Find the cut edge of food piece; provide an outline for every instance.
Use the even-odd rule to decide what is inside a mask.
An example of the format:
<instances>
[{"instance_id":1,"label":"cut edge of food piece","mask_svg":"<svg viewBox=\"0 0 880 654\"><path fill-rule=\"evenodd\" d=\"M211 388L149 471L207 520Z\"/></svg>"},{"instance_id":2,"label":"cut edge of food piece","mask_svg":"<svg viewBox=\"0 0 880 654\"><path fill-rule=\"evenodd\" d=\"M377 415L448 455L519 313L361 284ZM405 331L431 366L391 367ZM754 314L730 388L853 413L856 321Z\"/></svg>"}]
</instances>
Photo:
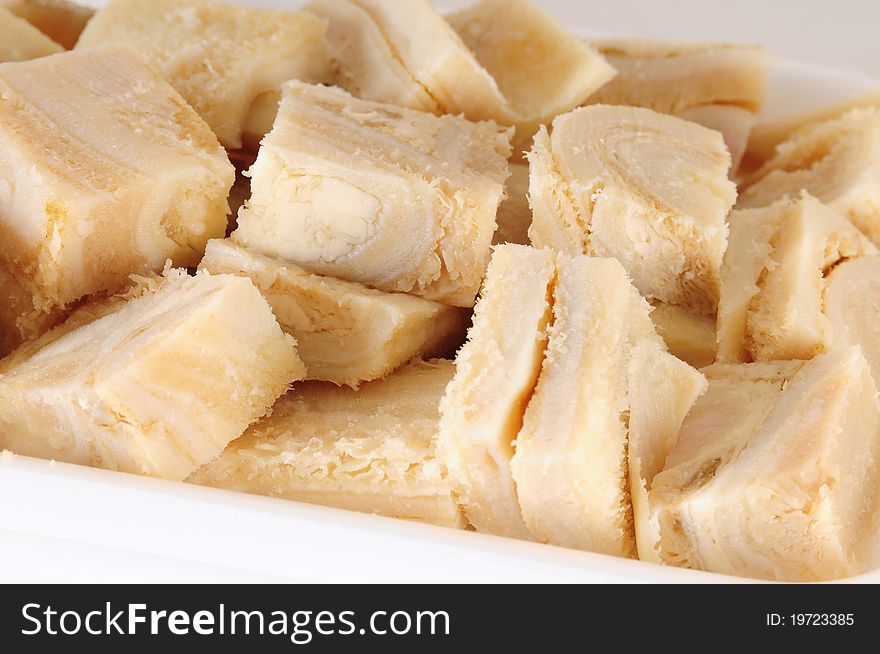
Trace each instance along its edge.
<instances>
[{"instance_id":1,"label":"cut edge of food piece","mask_svg":"<svg viewBox=\"0 0 880 654\"><path fill-rule=\"evenodd\" d=\"M655 329L664 341L669 352L676 357L697 369L707 366L715 362L718 348L716 340L716 317L699 315L678 307L660 302L654 302L651 317Z\"/></svg>"},{"instance_id":2,"label":"cut edge of food piece","mask_svg":"<svg viewBox=\"0 0 880 654\"><path fill-rule=\"evenodd\" d=\"M308 369L307 379L330 382L356 388L363 382L382 378L414 358L425 358L448 353L463 339L469 315L466 310L434 303L414 296L379 291L359 284L313 274L294 264L264 255L228 239L210 241L200 268L214 274L234 274L250 278L270 304L282 328L296 338L300 357Z\"/></svg>"},{"instance_id":3,"label":"cut edge of food piece","mask_svg":"<svg viewBox=\"0 0 880 654\"><path fill-rule=\"evenodd\" d=\"M756 208L770 205L784 197L795 197L804 191L841 213L876 244L880 246L880 108L869 107L853 109L829 120L809 124L793 133L790 138L777 146L774 156L758 170L742 182L738 208Z\"/></svg>"},{"instance_id":4,"label":"cut edge of food piece","mask_svg":"<svg viewBox=\"0 0 880 654\"><path fill-rule=\"evenodd\" d=\"M225 446L270 409L276 398L306 373L293 338L281 331L268 305L250 281L236 276L201 273L192 278L182 270L167 270L164 275L145 278L125 295L88 306L42 337L25 344L3 362L0 372L0 446L16 453L171 479L182 479L221 452Z\"/></svg>"},{"instance_id":5,"label":"cut edge of food piece","mask_svg":"<svg viewBox=\"0 0 880 654\"><path fill-rule=\"evenodd\" d=\"M874 530L880 480L880 414L876 389L867 362L858 347L837 350L804 363L784 362L720 366L729 370L727 390L709 375L710 388L686 421L666 469L656 478L652 497L661 507L663 557L665 562L721 573L787 581L831 580L863 572ZM753 367L771 373L774 366L779 374L736 378L736 371Z\"/></svg>"},{"instance_id":6,"label":"cut edge of food piece","mask_svg":"<svg viewBox=\"0 0 880 654\"><path fill-rule=\"evenodd\" d=\"M271 128L282 84L291 79L325 82L330 72L324 37L327 25L325 20L311 13L300 11L261 8L214 0L112 0L90 20L77 45L77 50L115 43L127 43L136 48L155 71L175 88L212 129L226 148L238 149L246 142L253 146Z\"/></svg>"},{"instance_id":7,"label":"cut edge of food piece","mask_svg":"<svg viewBox=\"0 0 880 654\"><path fill-rule=\"evenodd\" d=\"M796 199L785 198L766 208L733 211L730 218L731 235L722 270L722 290L718 318L719 361L726 362L777 359L808 359L827 350L830 337L822 307L827 274L844 259L877 253L877 249L849 221L804 192Z\"/></svg>"},{"instance_id":8,"label":"cut edge of food piece","mask_svg":"<svg viewBox=\"0 0 880 654\"><path fill-rule=\"evenodd\" d=\"M549 123L557 116L580 105L599 88L611 80L617 72L596 51L569 31L557 20L530 0L482 0L448 16L447 20L482 65L495 80L501 93L508 102L517 127L515 142L518 150L526 147L539 125Z\"/></svg>"},{"instance_id":9,"label":"cut edge of food piece","mask_svg":"<svg viewBox=\"0 0 880 654\"><path fill-rule=\"evenodd\" d=\"M685 418L699 397L706 391L707 382L704 376L694 368L667 352L662 345L650 340L633 344L629 366L629 410L627 455L630 497L632 502L636 545L640 560L661 563L660 548L660 527L658 514L649 497L649 491L656 475L662 471L669 453L674 446Z\"/></svg>"},{"instance_id":10,"label":"cut edge of food piece","mask_svg":"<svg viewBox=\"0 0 880 654\"><path fill-rule=\"evenodd\" d=\"M475 124L460 116L440 116L355 98L343 90L288 81L275 127L265 140L252 170L252 197L240 213L234 239L264 253L289 260L313 272L361 283L383 290L409 293L449 305L472 308L488 263L498 206L503 198L508 169L510 130L490 121Z\"/></svg>"},{"instance_id":11,"label":"cut edge of food piece","mask_svg":"<svg viewBox=\"0 0 880 654\"><path fill-rule=\"evenodd\" d=\"M437 103L442 112L453 114L462 114L472 121L492 120L508 126L514 122L510 107L492 76L486 71L452 28L427 0L408 0L404 3L393 0L353 0L356 4L371 16L403 65L415 79Z\"/></svg>"},{"instance_id":12,"label":"cut edge of food piece","mask_svg":"<svg viewBox=\"0 0 880 654\"><path fill-rule=\"evenodd\" d=\"M5 9L2 3L0 3L0 63L16 61L25 61L62 52L63 48L26 20Z\"/></svg>"},{"instance_id":13,"label":"cut edge of food piece","mask_svg":"<svg viewBox=\"0 0 880 654\"><path fill-rule=\"evenodd\" d=\"M736 199L736 186L729 180L730 156L719 133L691 122L642 108L591 104L555 118L551 136L543 129L538 132L529 158L531 167L530 196L534 218L529 233L534 246L555 248L567 253L616 258L621 261L639 291L650 300L659 300L711 316L717 309L719 274L727 238L726 216Z\"/></svg>"},{"instance_id":14,"label":"cut edge of food piece","mask_svg":"<svg viewBox=\"0 0 880 654\"><path fill-rule=\"evenodd\" d=\"M537 541L618 556L632 556L635 551L635 537L627 471L628 360L633 342L648 341L662 348L662 341L655 333L649 317L649 306L630 282L621 264L615 260L558 254L558 275L553 297L553 314L545 357L535 391L527 407L511 464L523 518Z\"/></svg>"},{"instance_id":15,"label":"cut edge of food piece","mask_svg":"<svg viewBox=\"0 0 880 654\"><path fill-rule=\"evenodd\" d=\"M439 414L439 403L454 372L453 362L438 360L429 362L415 361L384 380L365 383L358 391L321 382L300 383L277 402L271 414L251 427L242 437L230 443L225 451L190 477L189 482L216 487L455 527L467 525L452 491L452 485L435 453Z\"/></svg>"},{"instance_id":16,"label":"cut edge of food piece","mask_svg":"<svg viewBox=\"0 0 880 654\"><path fill-rule=\"evenodd\" d=\"M67 0L0 0L0 8L6 8L12 13L27 21L53 41L68 50L73 48L86 25L95 13L95 9Z\"/></svg>"},{"instance_id":17,"label":"cut edge of food piece","mask_svg":"<svg viewBox=\"0 0 880 654\"><path fill-rule=\"evenodd\" d=\"M303 9L328 20L326 39L330 58L333 63L332 81L353 95L362 99L388 103L416 110L438 113L439 107L428 91L411 75L380 28L367 11L352 0L309 0Z\"/></svg>"},{"instance_id":18,"label":"cut edge of food piece","mask_svg":"<svg viewBox=\"0 0 880 654\"><path fill-rule=\"evenodd\" d=\"M196 266L208 239L225 233L228 209L227 197L235 172L214 134L172 87L158 77L128 45L67 52L27 62L0 64L0 130L7 145L0 154L0 175L8 181L7 192L0 196L0 237L5 242L0 258L21 284L33 293L35 307L43 311L63 307L90 293L120 290L130 274L162 269L168 258L177 266Z\"/></svg>"},{"instance_id":19,"label":"cut edge of food piece","mask_svg":"<svg viewBox=\"0 0 880 654\"><path fill-rule=\"evenodd\" d=\"M456 358L456 372L441 403L440 450L468 520L479 531L531 540L531 535L522 517L510 465L516 439L523 423L523 414L537 382L547 343L547 331L552 312L551 303L556 270L554 253L514 244L496 247L466 343Z\"/></svg>"}]
</instances>

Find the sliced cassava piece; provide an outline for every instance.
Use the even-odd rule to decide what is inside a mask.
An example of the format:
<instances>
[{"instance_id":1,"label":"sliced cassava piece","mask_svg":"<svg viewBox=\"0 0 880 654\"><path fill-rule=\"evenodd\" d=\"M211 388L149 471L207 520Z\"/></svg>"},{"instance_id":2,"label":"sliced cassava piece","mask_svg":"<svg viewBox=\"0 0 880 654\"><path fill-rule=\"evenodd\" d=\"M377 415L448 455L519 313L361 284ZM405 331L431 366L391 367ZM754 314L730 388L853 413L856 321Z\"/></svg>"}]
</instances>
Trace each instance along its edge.
<instances>
[{"instance_id":1,"label":"sliced cassava piece","mask_svg":"<svg viewBox=\"0 0 880 654\"><path fill-rule=\"evenodd\" d=\"M767 208L733 211L730 217L730 238L722 269L721 294L718 317L718 361L728 363L782 359L809 359L826 350L831 338L823 308L827 273L843 259L876 253L877 249L847 220L808 194L795 199L783 199Z\"/></svg>"},{"instance_id":2,"label":"sliced cassava piece","mask_svg":"<svg viewBox=\"0 0 880 654\"><path fill-rule=\"evenodd\" d=\"M182 270L169 270L163 277L147 278L124 299L116 298L85 308L56 329L22 347L0 364L0 448L26 455L180 480L220 453L226 445L267 412L277 398L306 373L292 337L283 333L264 299L249 280L229 275L213 276L203 273L191 278Z\"/></svg>"},{"instance_id":3,"label":"sliced cassava piece","mask_svg":"<svg viewBox=\"0 0 880 654\"><path fill-rule=\"evenodd\" d=\"M451 361L414 362L385 380L366 383L357 391L319 382L301 383L277 402L271 414L250 428L242 437L232 442L221 455L195 473L188 481L199 484L460 528L465 525L443 465L437 460L436 445L439 416L438 406L455 369Z\"/></svg>"},{"instance_id":4,"label":"sliced cassava piece","mask_svg":"<svg viewBox=\"0 0 880 654\"><path fill-rule=\"evenodd\" d=\"M171 84L211 127L225 146L232 149L241 147L243 139L255 145L271 127L282 83L293 78L317 82L324 81L329 73L324 41L326 22L310 13L250 8L213 0L112 0L89 23L77 45L78 50L109 43L127 43L136 48L156 71Z\"/></svg>"},{"instance_id":5,"label":"sliced cassava piece","mask_svg":"<svg viewBox=\"0 0 880 654\"><path fill-rule=\"evenodd\" d=\"M327 21L326 43L331 64L331 77L329 81L362 99L386 103L417 110L438 113L442 113L436 100L413 76L400 59L380 26L365 9L353 0L310 0L303 8Z\"/></svg>"},{"instance_id":6,"label":"sliced cassava piece","mask_svg":"<svg viewBox=\"0 0 880 654\"><path fill-rule=\"evenodd\" d=\"M699 374L667 354L649 319L650 307L630 283L622 266L615 260L578 256L573 258L560 254L557 260L558 275L552 302L553 311L548 344L537 386L527 408L511 465L520 506L527 526L537 541L620 556L632 556L636 550L634 518L630 497L631 483L638 488L644 487L659 455L653 454L671 440L687 408L686 396L699 390ZM643 360L669 369L669 375L653 397L638 384L641 371L630 367ZM633 481L628 478L628 416L636 415L638 448L634 453ZM638 518L646 521L650 518L645 511ZM636 358L632 352L645 348Z\"/></svg>"},{"instance_id":7,"label":"sliced cassava piece","mask_svg":"<svg viewBox=\"0 0 880 654\"><path fill-rule=\"evenodd\" d=\"M594 105L562 115L553 122L552 136L543 127L537 134L529 159L531 168L530 199L534 216L529 234L533 244L572 254L582 253L619 259L642 295L707 315L714 314L718 299L719 272L727 239L726 217L735 200L736 188L728 178L730 157L719 134L694 123L640 108Z\"/></svg>"},{"instance_id":8,"label":"sliced cassava piece","mask_svg":"<svg viewBox=\"0 0 880 654\"><path fill-rule=\"evenodd\" d=\"M249 277L270 304L282 328L296 338L299 355L307 367L307 379L325 381L357 388L361 382L382 378L414 357L448 353L460 343L466 328L468 313L463 309L445 306L405 294L378 291L359 284L313 274L293 264L260 254L227 239L210 241L200 268L215 274L226 273Z\"/></svg>"},{"instance_id":9,"label":"sliced cassava piece","mask_svg":"<svg viewBox=\"0 0 880 654\"><path fill-rule=\"evenodd\" d=\"M25 20L14 15L0 5L0 63L31 60L60 52L64 49Z\"/></svg>"},{"instance_id":10,"label":"sliced cassava piece","mask_svg":"<svg viewBox=\"0 0 880 654\"><path fill-rule=\"evenodd\" d=\"M763 103L766 90L769 59L762 47L706 43L680 43L643 39L624 39L596 40L592 44L618 72L617 76L590 98L589 102L643 107L696 122L721 132L731 153L735 171L746 148L749 134Z\"/></svg>"},{"instance_id":11,"label":"sliced cassava piece","mask_svg":"<svg viewBox=\"0 0 880 654\"><path fill-rule=\"evenodd\" d=\"M714 363L717 355L716 324L716 317L695 314L678 307L660 302L656 302L651 313L651 318L657 332L663 339L670 353L696 368L701 368Z\"/></svg>"},{"instance_id":12,"label":"sliced cassava piece","mask_svg":"<svg viewBox=\"0 0 880 654\"><path fill-rule=\"evenodd\" d=\"M467 8L447 16L447 20L483 67L492 75L508 104L512 122L517 126L514 155L527 148L539 125L549 123L557 116L582 104L596 91L614 77L615 71L602 57L531 0L480 0Z\"/></svg>"},{"instance_id":13,"label":"sliced cassava piece","mask_svg":"<svg viewBox=\"0 0 880 654\"><path fill-rule=\"evenodd\" d=\"M72 49L86 25L95 13L93 9L67 0L0 0L0 8L6 8L14 14L24 19L65 49Z\"/></svg>"},{"instance_id":14,"label":"sliced cassava piece","mask_svg":"<svg viewBox=\"0 0 880 654\"><path fill-rule=\"evenodd\" d=\"M532 220L532 212L528 198L530 178L529 165L512 162L509 166L511 174L507 181L505 189L506 197L500 205L497 214L497 227L493 240L493 244L503 244L507 243L525 245L530 243L528 233Z\"/></svg>"},{"instance_id":15,"label":"sliced cassava piece","mask_svg":"<svg viewBox=\"0 0 880 654\"><path fill-rule=\"evenodd\" d=\"M161 269L167 259L180 266L196 266L208 239L224 235L228 210L227 197L235 172L212 131L170 86L153 73L128 46L111 46L82 52L68 52L28 62L0 64L0 178L7 183L0 185L0 263L32 297L32 310L48 312L92 293L122 288L131 274Z\"/></svg>"},{"instance_id":16,"label":"sliced cassava piece","mask_svg":"<svg viewBox=\"0 0 880 654\"><path fill-rule=\"evenodd\" d=\"M838 119L853 109L860 108L873 108L880 109L880 89L853 96L840 103L812 112L776 122L757 125L752 131L749 140L744 167L749 167L754 171L775 155L777 146L789 139L797 132L807 127L831 120Z\"/></svg>"},{"instance_id":17,"label":"sliced cassava piece","mask_svg":"<svg viewBox=\"0 0 880 654\"><path fill-rule=\"evenodd\" d=\"M717 366L706 369L710 388L689 413L663 471L656 477L650 495L658 510L661 532L661 558L666 563L721 573L787 581L831 580L863 572L875 530L880 482L880 421L876 386L860 348L844 348L806 362L781 362Z\"/></svg>"},{"instance_id":18,"label":"sliced cassava piece","mask_svg":"<svg viewBox=\"0 0 880 654\"><path fill-rule=\"evenodd\" d=\"M786 141L777 146L775 155L762 167L742 184L738 208L753 208L767 206L786 196L797 197L803 190L844 215L876 244L880 245L880 108L863 108L850 111L837 118L822 122L809 124L796 132Z\"/></svg>"},{"instance_id":19,"label":"sliced cassava piece","mask_svg":"<svg viewBox=\"0 0 880 654\"><path fill-rule=\"evenodd\" d=\"M556 275L555 256L551 251L516 245L506 245L495 248L467 342L456 358L456 373L441 404L440 452L453 480L455 491L470 523L479 531L527 539L531 537L521 515L510 467L515 441L523 422L523 413L537 381L547 343L553 286Z\"/></svg>"},{"instance_id":20,"label":"sliced cassava piece","mask_svg":"<svg viewBox=\"0 0 880 654\"><path fill-rule=\"evenodd\" d=\"M831 347L836 348L858 345L862 348L863 353L871 367L875 381L880 379L880 256L867 256L842 262L828 275L824 296L825 314L830 327L831 339Z\"/></svg>"},{"instance_id":21,"label":"sliced cassava piece","mask_svg":"<svg viewBox=\"0 0 880 654\"><path fill-rule=\"evenodd\" d=\"M472 123L460 116L440 116L357 99L342 90L293 81L286 83L276 126L266 138L252 169L252 197L240 213L234 239L261 252L289 260L313 272L370 285L381 290L405 292L454 306L472 306L485 272L508 171L510 131L490 122Z\"/></svg>"}]
</instances>

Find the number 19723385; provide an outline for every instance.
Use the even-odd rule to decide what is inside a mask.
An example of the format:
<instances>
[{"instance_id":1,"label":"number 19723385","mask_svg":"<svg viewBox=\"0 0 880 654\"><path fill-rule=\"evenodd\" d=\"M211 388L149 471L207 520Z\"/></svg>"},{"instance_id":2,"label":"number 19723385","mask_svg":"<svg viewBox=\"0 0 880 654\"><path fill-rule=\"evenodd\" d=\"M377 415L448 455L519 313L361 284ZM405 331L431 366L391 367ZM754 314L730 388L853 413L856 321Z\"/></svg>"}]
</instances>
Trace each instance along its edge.
<instances>
[{"instance_id":1,"label":"number 19723385","mask_svg":"<svg viewBox=\"0 0 880 654\"><path fill-rule=\"evenodd\" d=\"M853 626L855 622L854 613L796 613L785 615L774 613L768 613L766 616L766 625L771 627L790 626L806 627L811 626L833 627L842 626Z\"/></svg>"}]
</instances>

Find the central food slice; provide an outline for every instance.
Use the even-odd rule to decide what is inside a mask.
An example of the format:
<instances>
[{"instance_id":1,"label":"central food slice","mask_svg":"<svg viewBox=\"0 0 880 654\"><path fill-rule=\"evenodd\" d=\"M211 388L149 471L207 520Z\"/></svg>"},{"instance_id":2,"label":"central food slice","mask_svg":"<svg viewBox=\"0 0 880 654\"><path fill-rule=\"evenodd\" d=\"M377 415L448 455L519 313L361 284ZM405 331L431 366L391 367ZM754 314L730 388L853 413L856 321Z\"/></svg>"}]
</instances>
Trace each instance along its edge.
<instances>
[{"instance_id":1,"label":"central food slice","mask_svg":"<svg viewBox=\"0 0 880 654\"><path fill-rule=\"evenodd\" d=\"M780 362L711 367L705 370L710 380L709 389L689 414L663 472L656 476L650 496L658 510L661 532L661 557L667 563L722 573L791 581L831 580L864 572L875 530L880 482L880 412L877 401L877 389L860 348L843 348L806 362Z\"/></svg>"},{"instance_id":2,"label":"central food slice","mask_svg":"<svg viewBox=\"0 0 880 654\"><path fill-rule=\"evenodd\" d=\"M282 84L291 78L321 83L330 75L324 40L326 22L309 13L241 7L216 0L113 0L91 20L77 43L77 50L113 43L126 43L137 49L156 72L172 85L211 127L225 147L240 148L245 137L254 146L271 127Z\"/></svg>"},{"instance_id":3,"label":"central food slice","mask_svg":"<svg viewBox=\"0 0 880 654\"><path fill-rule=\"evenodd\" d=\"M200 268L214 274L228 273L249 277L269 302L282 328L296 338L299 354L308 369L308 379L331 382L356 388L362 382L381 378L415 357L444 354L461 341L467 320L467 312L463 309L445 306L405 294L381 292L359 284L313 274L295 265L257 253L228 240L214 240L209 243Z\"/></svg>"},{"instance_id":4,"label":"central food slice","mask_svg":"<svg viewBox=\"0 0 880 654\"><path fill-rule=\"evenodd\" d=\"M188 277L184 271L170 271L163 277L146 280L128 296L86 306L58 328L26 344L0 364L0 447L20 454L180 480L211 459L267 411L292 382L305 376L304 366L296 354L295 340L281 331L267 303L249 280L229 275Z\"/></svg>"},{"instance_id":5,"label":"central food slice","mask_svg":"<svg viewBox=\"0 0 880 654\"><path fill-rule=\"evenodd\" d=\"M472 307L487 266L498 206L503 198L510 148L508 131L491 122L472 123L459 116L439 116L356 99L340 90L290 81L285 87L277 123L263 144L252 172L252 197L240 213L234 239L263 253L289 260L313 272L370 285L382 290L405 292L455 306Z\"/></svg>"},{"instance_id":6,"label":"central food slice","mask_svg":"<svg viewBox=\"0 0 880 654\"><path fill-rule=\"evenodd\" d=\"M769 59L763 49L753 46L701 43L681 43L626 38L597 40L593 44L618 72L618 76L590 98L590 103L637 106L693 121L722 133L732 156L733 170L738 167L765 96Z\"/></svg>"},{"instance_id":7,"label":"central food slice","mask_svg":"<svg viewBox=\"0 0 880 654\"><path fill-rule=\"evenodd\" d=\"M512 537L531 538L521 515L510 467L517 435L522 425L525 408L537 382L547 342L547 329L551 316L551 300L556 272L555 257L551 251L513 245L496 247L466 345L457 355L455 376L441 405L440 449L470 523L478 530Z\"/></svg>"},{"instance_id":8,"label":"central food slice","mask_svg":"<svg viewBox=\"0 0 880 654\"><path fill-rule=\"evenodd\" d=\"M357 391L318 382L301 383L276 403L271 415L254 425L219 456L188 479L194 483L455 527L464 525L447 473L435 454L440 401L454 371L452 361L414 362L385 380L366 383Z\"/></svg>"},{"instance_id":9,"label":"central food slice","mask_svg":"<svg viewBox=\"0 0 880 654\"><path fill-rule=\"evenodd\" d=\"M531 167L530 196L534 217L529 234L535 246L554 248L569 254L585 254L619 259L637 288L647 297L708 314L716 312L720 268L727 239L726 217L736 198L736 188L728 178L730 157L719 134L693 123L639 108L598 105L576 110L555 119L551 136L545 128L538 132L529 158Z\"/></svg>"},{"instance_id":10,"label":"central food slice","mask_svg":"<svg viewBox=\"0 0 880 654\"><path fill-rule=\"evenodd\" d=\"M767 208L735 211L731 213L729 246L724 259L718 320L719 361L729 363L777 359L809 359L827 349L831 340L823 305L827 272L843 260L866 254L876 254L877 250L850 222L812 197L805 195L796 200L784 199Z\"/></svg>"},{"instance_id":11,"label":"central food slice","mask_svg":"<svg viewBox=\"0 0 880 654\"><path fill-rule=\"evenodd\" d=\"M0 62L23 61L37 58L61 52L63 48L42 33L23 19L12 14L0 5Z\"/></svg>"},{"instance_id":12,"label":"central food slice","mask_svg":"<svg viewBox=\"0 0 880 654\"><path fill-rule=\"evenodd\" d=\"M774 156L744 182L738 208L765 207L784 197L797 197L803 190L844 215L876 244L880 245L880 108L858 108L824 122L809 122L776 147Z\"/></svg>"},{"instance_id":13,"label":"central food slice","mask_svg":"<svg viewBox=\"0 0 880 654\"><path fill-rule=\"evenodd\" d=\"M542 542L620 556L633 556L636 547L634 519L646 525L651 516L646 501L635 504L640 513L634 517L630 489L646 489L665 449L670 448L684 414L701 388L700 374L667 354L661 339L656 335L649 317L650 307L630 283L621 265L616 260L559 255L549 341L537 387L528 405L511 464L522 514L531 533ZM661 384L648 390L644 385L649 376L659 374L646 366L669 371ZM650 526L639 529L648 539L642 547L653 548ZM636 448L629 452L631 422L635 427Z\"/></svg>"}]
</instances>

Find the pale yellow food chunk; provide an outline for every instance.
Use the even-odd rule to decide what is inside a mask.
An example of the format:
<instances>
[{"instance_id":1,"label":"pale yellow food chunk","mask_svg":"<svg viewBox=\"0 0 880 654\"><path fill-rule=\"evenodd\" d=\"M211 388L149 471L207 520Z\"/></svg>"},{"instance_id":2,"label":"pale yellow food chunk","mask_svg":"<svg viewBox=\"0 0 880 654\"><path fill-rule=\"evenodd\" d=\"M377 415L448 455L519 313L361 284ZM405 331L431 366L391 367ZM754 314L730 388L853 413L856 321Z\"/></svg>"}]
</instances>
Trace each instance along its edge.
<instances>
[{"instance_id":1,"label":"pale yellow food chunk","mask_svg":"<svg viewBox=\"0 0 880 654\"><path fill-rule=\"evenodd\" d=\"M688 408L688 397L700 392L700 375L668 354L649 320L650 307L631 284L617 260L558 255L558 275L553 298L553 315L544 362L534 394L528 405L511 464L522 514L529 529L538 541L619 556L633 556L637 545L630 488L644 489ZM670 372L651 397L643 371L645 365ZM650 549L650 513L646 501L638 503L640 531L648 536L644 546ZM637 446L629 453L629 421L635 419Z\"/></svg>"},{"instance_id":2,"label":"pale yellow food chunk","mask_svg":"<svg viewBox=\"0 0 880 654\"><path fill-rule=\"evenodd\" d=\"M843 259L876 253L876 248L848 221L808 194L794 200L784 199L767 208L735 211L730 216L730 239L722 271L721 298L718 317L719 361L729 363L777 359L809 359L827 349L830 339L827 322L823 312L823 296L826 286L826 274Z\"/></svg>"},{"instance_id":3,"label":"pale yellow food chunk","mask_svg":"<svg viewBox=\"0 0 880 654\"><path fill-rule=\"evenodd\" d=\"M838 119L852 109L861 108L875 108L880 109L880 90L874 90L850 98L840 103L812 112L776 122L757 125L752 131L749 141L745 165L755 170L775 155L777 146L790 138L797 132L805 128L830 120Z\"/></svg>"},{"instance_id":4,"label":"pale yellow food chunk","mask_svg":"<svg viewBox=\"0 0 880 654\"><path fill-rule=\"evenodd\" d=\"M25 61L61 52L64 49L22 18L17 17L0 5L0 63L18 61Z\"/></svg>"},{"instance_id":5,"label":"pale yellow food chunk","mask_svg":"<svg viewBox=\"0 0 880 654\"><path fill-rule=\"evenodd\" d=\"M615 76L615 70L597 53L531 0L480 0L467 8L447 16L447 20L481 64L493 77L509 106L510 121L517 126L515 153L528 148L532 137L540 124L548 124L557 116L578 106Z\"/></svg>"},{"instance_id":6,"label":"pale yellow food chunk","mask_svg":"<svg viewBox=\"0 0 880 654\"><path fill-rule=\"evenodd\" d=\"M454 487L470 523L478 530L506 536L530 539L530 534L521 515L510 467L515 441L523 422L523 414L537 382L547 343L547 330L552 312L550 303L556 274L555 257L551 251L506 244L495 249L467 342L456 358L456 374L441 405L440 450L454 483Z\"/></svg>"},{"instance_id":7,"label":"pale yellow food chunk","mask_svg":"<svg viewBox=\"0 0 880 654\"><path fill-rule=\"evenodd\" d=\"M736 188L728 178L730 157L719 134L693 123L640 108L597 105L578 109L555 119L551 136L545 128L538 132L529 158L531 169L530 198L534 217L529 233L533 244L572 254L582 253L619 259L642 295L706 315L716 312L720 267L727 240L726 217L736 198Z\"/></svg>"},{"instance_id":8,"label":"pale yellow food chunk","mask_svg":"<svg viewBox=\"0 0 880 654\"><path fill-rule=\"evenodd\" d=\"M94 9L66 0L0 0L0 7L5 8L14 14L26 20L56 43L66 49L73 49L81 33L94 14Z\"/></svg>"},{"instance_id":9,"label":"pale yellow food chunk","mask_svg":"<svg viewBox=\"0 0 880 654\"><path fill-rule=\"evenodd\" d=\"M353 0L309 0L304 9L328 21L326 38L332 71L331 82L359 98L386 103L422 111L442 113L436 101L425 87L416 80L398 56L393 45L379 25L363 7Z\"/></svg>"},{"instance_id":10,"label":"pale yellow food chunk","mask_svg":"<svg viewBox=\"0 0 880 654\"><path fill-rule=\"evenodd\" d=\"M736 170L746 148L749 136L765 97L770 59L761 47L710 43L679 43L645 39L599 39L591 44L619 71L617 76L590 98L589 102L643 107L696 122L722 133L732 156L732 170Z\"/></svg>"},{"instance_id":11,"label":"pale yellow food chunk","mask_svg":"<svg viewBox=\"0 0 880 654\"><path fill-rule=\"evenodd\" d=\"M830 327L832 349L857 345L860 346L871 368L875 380L880 384L880 256L866 256L842 262L831 273L827 278L824 296L824 311Z\"/></svg>"},{"instance_id":12,"label":"pale yellow food chunk","mask_svg":"<svg viewBox=\"0 0 880 654\"><path fill-rule=\"evenodd\" d=\"M452 491L452 486L436 453L440 401L455 369L451 361L415 362L384 380L366 383L357 391L319 382L301 383L276 403L271 415L251 427L244 436L232 442L221 455L194 474L188 481L199 484L454 527L465 525Z\"/></svg>"},{"instance_id":13,"label":"pale yellow food chunk","mask_svg":"<svg viewBox=\"0 0 880 654\"><path fill-rule=\"evenodd\" d=\"M266 254L286 259L313 272L358 282L386 291L405 292L454 306L472 307L488 263L498 208L508 174L509 132L492 122L472 123L459 116L440 116L357 99L341 90L292 81L286 84L277 122L264 142L252 171L252 197L240 213L233 239Z\"/></svg>"},{"instance_id":14,"label":"pale yellow food chunk","mask_svg":"<svg viewBox=\"0 0 880 654\"><path fill-rule=\"evenodd\" d=\"M331 382L356 388L362 382L381 378L412 359L446 353L459 344L466 328L468 315L465 310L442 305L404 294L380 292L362 285L313 274L295 265L263 255L228 240L210 241L200 268L215 274L226 273L249 277L270 304L282 328L296 338L299 355L308 369L307 379Z\"/></svg>"},{"instance_id":15,"label":"pale yellow food chunk","mask_svg":"<svg viewBox=\"0 0 880 654\"><path fill-rule=\"evenodd\" d=\"M162 269L167 259L180 266L197 265L208 239L222 236L226 228L227 196L235 172L210 129L170 86L155 75L128 46L112 46L82 52L68 52L28 62L0 64L0 180L0 264L33 299L20 305L23 311L52 312L96 291L116 291L127 283L129 274Z\"/></svg>"},{"instance_id":16,"label":"pale yellow food chunk","mask_svg":"<svg viewBox=\"0 0 880 654\"><path fill-rule=\"evenodd\" d=\"M876 244L880 245L880 108L866 108L853 110L829 121L810 123L793 133L789 139L777 146L775 155L742 184L738 208L755 208L767 206L784 197L796 197L804 190L846 217Z\"/></svg>"},{"instance_id":17,"label":"pale yellow food chunk","mask_svg":"<svg viewBox=\"0 0 880 654\"><path fill-rule=\"evenodd\" d=\"M148 279L125 298L91 305L39 339L27 343L0 364L0 448L20 454L180 480L220 453L225 446L265 413L290 384L304 376L305 370L296 353L295 340L281 331L267 303L249 280L229 275L188 277L184 271L169 271L164 277Z\"/></svg>"},{"instance_id":18,"label":"pale yellow food chunk","mask_svg":"<svg viewBox=\"0 0 880 654\"><path fill-rule=\"evenodd\" d=\"M254 145L271 127L282 83L291 79L319 82L328 78L329 66L324 41L326 21L306 12L269 10L238 6L215 0L113 0L89 22L77 45L77 50L112 43L126 43L135 47L155 70L174 87L211 127L227 148L240 148L244 138Z\"/></svg>"},{"instance_id":19,"label":"pale yellow food chunk","mask_svg":"<svg viewBox=\"0 0 880 654\"><path fill-rule=\"evenodd\" d=\"M714 363L717 355L716 328L716 317L695 314L676 306L657 302L651 313L651 318L657 332L663 339L670 353L685 362L696 368L701 368Z\"/></svg>"},{"instance_id":20,"label":"pale yellow food chunk","mask_svg":"<svg viewBox=\"0 0 880 654\"><path fill-rule=\"evenodd\" d=\"M709 378L709 389L686 418L676 446L666 461L666 469L655 478L650 497L660 513L661 557L666 563L727 574L788 581L830 580L863 572L876 525L880 479L880 416L876 387L860 348L843 348L805 363L781 362L712 367L704 371Z\"/></svg>"},{"instance_id":21,"label":"pale yellow food chunk","mask_svg":"<svg viewBox=\"0 0 880 654\"><path fill-rule=\"evenodd\" d=\"M511 174L505 187L506 197L499 207L497 215L497 227L493 240L494 245L507 243L525 245L530 243L528 233L532 220L532 212L528 198L530 178L529 165L520 163L509 163Z\"/></svg>"}]
</instances>

